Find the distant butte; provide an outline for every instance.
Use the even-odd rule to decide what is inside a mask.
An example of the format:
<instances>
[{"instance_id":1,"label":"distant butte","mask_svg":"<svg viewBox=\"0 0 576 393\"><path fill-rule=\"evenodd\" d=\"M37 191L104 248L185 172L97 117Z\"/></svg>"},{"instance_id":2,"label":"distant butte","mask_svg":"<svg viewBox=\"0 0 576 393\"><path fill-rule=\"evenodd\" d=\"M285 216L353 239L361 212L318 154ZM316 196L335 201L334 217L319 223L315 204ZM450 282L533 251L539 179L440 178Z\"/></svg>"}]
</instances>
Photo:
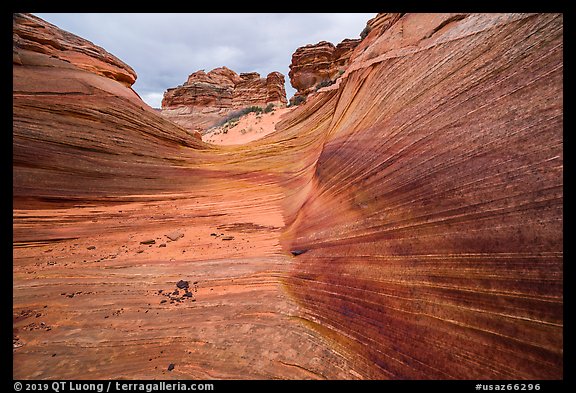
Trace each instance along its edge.
<instances>
[{"instance_id":1,"label":"distant butte","mask_svg":"<svg viewBox=\"0 0 576 393\"><path fill-rule=\"evenodd\" d=\"M258 106L263 108L270 104L278 108L285 107L287 102L284 85L286 79L280 72L272 72L265 78L261 78L259 74L255 72L238 74L226 67L220 67L206 73L202 70L192 73L183 85L169 89L164 93L161 114L176 123L191 131L197 130L201 132L213 126L228 114L236 110L252 106Z\"/></svg>"},{"instance_id":2,"label":"distant butte","mask_svg":"<svg viewBox=\"0 0 576 393\"><path fill-rule=\"evenodd\" d=\"M29 14L13 14L13 379L361 379L560 380L564 379L563 204L563 14L391 14L383 13L368 21L360 40L340 49L326 42L297 51L290 74L304 100L277 118L274 132L245 144L217 147L146 105L130 87L137 77L132 69L104 49ZM166 93L165 110L195 126L208 126L226 112L246 105L285 104L281 76L274 74L266 79L221 68L192 74L184 85Z\"/></svg>"}]
</instances>

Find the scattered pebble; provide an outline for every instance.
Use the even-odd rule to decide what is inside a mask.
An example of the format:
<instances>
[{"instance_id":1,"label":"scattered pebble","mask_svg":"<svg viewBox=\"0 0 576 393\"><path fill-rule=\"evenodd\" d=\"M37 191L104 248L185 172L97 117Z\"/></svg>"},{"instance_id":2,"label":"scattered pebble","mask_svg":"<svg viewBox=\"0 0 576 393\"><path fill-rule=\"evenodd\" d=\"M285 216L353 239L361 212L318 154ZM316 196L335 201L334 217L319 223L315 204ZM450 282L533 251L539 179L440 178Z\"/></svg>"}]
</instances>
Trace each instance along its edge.
<instances>
[{"instance_id":1,"label":"scattered pebble","mask_svg":"<svg viewBox=\"0 0 576 393\"><path fill-rule=\"evenodd\" d=\"M96 246L95 246L91 245L93 246L88 246L87 248L88 250L92 250L96 249Z\"/></svg>"},{"instance_id":2,"label":"scattered pebble","mask_svg":"<svg viewBox=\"0 0 576 393\"><path fill-rule=\"evenodd\" d=\"M17 337L13 337L13 349L19 348L23 346L24 344L19 337L15 336Z\"/></svg>"},{"instance_id":3,"label":"scattered pebble","mask_svg":"<svg viewBox=\"0 0 576 393\"><path fill-rule=\"evenodd\" d=\"M175 285L180 289L187 289L189 286L189 282L187 281L181 280Z\"/></svg>"},{"instance_id":4,"label":"scattered pebble","mask_svg":"<svg viewBox=\"0 0 576 393\"><path fill-rule=\"evenodd\" d=\"M150 239L142 241L139 243L145 245L151 244L155 244L155 240L153 239Z\"/></svg>"},{"instance_id":5,"label":"scattered pebble","mask_svg":"<svg viewBox=\"0 0 576 393\"><path fill-rule=\"evenodd\" d=\"M172 371L175 367L175 364L171 363L170 365L169 363L168 370L168 371Z\"/></svg>"},{"instance_id":6,"label":"scattered pebble","mask_svg":"<svg viewBox=\"0 0 576 393\"><path fill-rule=\"evenodd\" d=\"M222 240L233 240L234 238L234 236L225 236L220 239Z\"/></svg>"},{"instance_id":7,"label":"scattered pebble","mask_svg":"<svg viewBox=\"0 0 576 393\"><path fill-rule=\"evenodd\" d=\"M166 235L166 237L172 241L175 241L184 236L183 232L175 231Z\"/></svg>"},{"instance_id":8,"label":"scattered pebble","mask_svg":"<svg viewBox=\"0 0 576 393\"><path fill-rule=\"evenodd\" d=\"M160 247L166 247L167 246L166 243L163 243L158 246Z\"/></svg>"}]
</instances>

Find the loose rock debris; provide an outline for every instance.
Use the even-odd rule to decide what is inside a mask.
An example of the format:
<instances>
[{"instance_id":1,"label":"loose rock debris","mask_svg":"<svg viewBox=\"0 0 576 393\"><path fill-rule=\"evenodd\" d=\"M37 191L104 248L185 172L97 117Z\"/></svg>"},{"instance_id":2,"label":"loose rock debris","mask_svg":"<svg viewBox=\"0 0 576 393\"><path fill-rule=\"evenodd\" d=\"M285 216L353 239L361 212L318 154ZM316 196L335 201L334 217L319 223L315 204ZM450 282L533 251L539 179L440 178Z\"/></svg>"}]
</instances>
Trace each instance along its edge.
<instances>
[{"instance_id":1,"label":"loose rock debris","mask_svg":"<svg viewBox=\"0 0 576 393\"><path fill-rule=\"evenodd\" d=\"M197 292L198 288L198 281L196 281L192 284L193 288L190 287L189 281L183 280L179 280L176 284L176 290L170 290L172 289L166 290L160 289L155 293L158 295L164 296L168 299L162 299L159 304L164 304L168 302L171 304L178 304L188 300L195 302L196 300L195 296L193 292Z\"/></svg>"}]
</instances>

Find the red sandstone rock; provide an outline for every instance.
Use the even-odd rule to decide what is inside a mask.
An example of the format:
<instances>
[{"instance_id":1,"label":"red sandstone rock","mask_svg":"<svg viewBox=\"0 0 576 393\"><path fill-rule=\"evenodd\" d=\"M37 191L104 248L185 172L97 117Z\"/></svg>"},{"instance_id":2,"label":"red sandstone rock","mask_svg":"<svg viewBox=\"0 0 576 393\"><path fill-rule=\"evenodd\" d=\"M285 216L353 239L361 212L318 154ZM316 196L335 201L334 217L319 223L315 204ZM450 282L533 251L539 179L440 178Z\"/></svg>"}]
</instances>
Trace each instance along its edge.
<instances>
[{"instance_id":1,"label":"red sandstone rock","mask_svg":"<svg viewBox=\"0 0 576 393\"><path fill-rule=\"evenodd\" d=\"M257 72L237 74L224 66L208 72L198 71L190 75L185 84L168 90L164 95L162 103L162 115L190 130L201 129L207 129L232 111L251 106L259 106L264 107L270 103L280 107L285 106L286 96L284 86L284 76L277 72L270 73L266 79L262 78Z\"/></svg>"},{"instance_id":2,"label":"red sandstone rock","mask_svg":"<svg viewBox=\"0 0 576 393\"><path fill-rule=\"evenodd\" d=\"M164 183L175 182L166 175L178 170L164 165L168 159L176 163L182 154L181 148L205 146L198 137L159 116L154 110L144 103L119 75L124 75L119 71L111 77L102 58L113 61L118 65L124 64L110 54L82 39L30 15L14 14L14 56L20 60L13 65L13 200L15 208L41 206L48 200L59 201L80 200L122 194L142 187L143 181L155 189L154 182ZM82 53L81 59L70 53ZM111 161L110 157L122 157Z\"/></svg>"},{"instance_id":3,"label":"red sandstone rock","mask_svg":"<svg viewBox=\"0 0 576 393\"><path fill-rule=\"evenodd\" d=\"M404 15L401 13L380 13L373 18L368 21L364 30L361 34L362 41L368 36L377 37L381 36L384 32L400 19Z\"/></svg>"},{"instance_id":4,"label":"red sandstone rock","mask_svg":"<svg viewBox=\"0 0 576 393\"><path fill-rule=\"evenodd\" d=\"M13 26L14 62L20 65L22 60L19 54L22 49L42 54L71 63L77 67L120 82L129 88L136 81L136 74L132 68L103 49L84 39L62 30L51 24L31 14L13 14Z\"/></svg>"},{"instance_id":5,"label":"red sandstone rock","mask_svg":"<svg viewBox=\"0 0 576 393\"><path fill-rule=\"evenodd\" d=\"M372 31L355 50L350 64L337 89L310 97L305 105L296 108L279 128L286 142L298 135L299 143L311 143L305 136L312 127L327 138L315 146L320 155L290 169L301 175L289 182L292 191L287 201L285 250L309 250L296 258L289 286L294 295L338 342L347 342L362 359L357 364L366 378L424 379L466 378L479 379L561 379L563 362L562 271L562 189L563 147L562 124L563 19L561 15L460 14L406 14L384 29ZM283 145L292 157L300 157L297 152Z\"/></svg>"},{"instance_id":6,"label":"red sandstone rock","mask_svg":"<svg viewBox=\"0 0 576 393\"><path fill-rule=\"evenodd\" d=\"M297 91L291 102L293 103L297 97L304 97L318 89L321 83L329 83L333 82L346 70L350 56L355 47L360 43L361 39L345 39L335 47L331 43L324 41L298 48L292 56L289 75L291 84Z\"/></svg>"},{"instance_id":7,"label":"red sandstone rock","mask_svg":"<svg viewBox=\"0 0 576 393\"><path fill-rule=\"evenodd\" d=\"M37 52L15 49L14 77L13 352L14 378L99 378L490 379L563 379L563 16L559 14L407 14L371 30L351 54L347 70L332 87L321 90L284 117L275 132L248 145L220 148L195 142L184 130L160 118L123 85ZM199 285L193 301L160 303L180 279ZM160 248L139 245L141 239L159 239L177 227L185 236ZM235 237L225 242L210 233ZM164 375L170 362L179 366Z\"/></svg>"}]
</instances>

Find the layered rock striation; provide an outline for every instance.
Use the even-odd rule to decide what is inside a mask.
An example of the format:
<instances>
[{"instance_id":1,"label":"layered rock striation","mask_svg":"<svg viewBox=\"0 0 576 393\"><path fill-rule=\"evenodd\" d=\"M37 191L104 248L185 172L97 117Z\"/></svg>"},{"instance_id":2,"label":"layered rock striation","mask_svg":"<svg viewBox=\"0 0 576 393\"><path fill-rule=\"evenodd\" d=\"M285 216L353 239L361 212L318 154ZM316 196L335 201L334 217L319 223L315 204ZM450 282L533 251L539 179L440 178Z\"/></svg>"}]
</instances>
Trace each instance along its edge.
<instances>
[{"instance_id":1,"label":"layered rock striation","mask_svg":"<svg viewBox=\"0 0 576 393\"><path fill-rule=\"evenodd\" d=\"M285 106L287 101L284 85L284 76L278 72L272 72L265 78L261 78L259 74L255 72L237 74L226 67L220 67L206 73L202 70L191 74L183 85L169 89L165 92L162 102L162 115L190 130L205 130L233 111L252 106L264 107L270 104L280 107Z\"/></svg>"},{"instance_id":2,"label":"layered rock striation","mask_svg":"<svg viewBox=\"0 0 576 393\"><path fill-rule=\"evenodd\" d=\"M168 162L178 163L182 154L181 147L205 148L200 139L156 114L129 86L137 78L133 70L103 49L28 14L13 14L14 45L13 50L13 201L15 208L31 208L51 202L109 198L119 194L141 193L143 183L152 189L165 187L171 181L167 175L178 169L169 169Z\"/></svg>"},{"instance_id":3,"label":"layered rock striation","mask_svg":"<svg viewBox=\"0 0 576 393\"><path fill-rule=\"evenodd\" d=\"M473 379L563 379L563 15L557 14L380 14L350 55L347 69L333 86L319 91L277 123L277 131L247 145L220 147L203 144L147 107L125 84L39 52L14 47L22 63L14 62L13 360L15 378L112 378ZM192 296L174 292L181 280L191 282ZM167 236L176 230L184 235L174 242Z\"/></svg>"},{"instance_id":4,"label":"layered rock striation","mask_svg":"<svg viewBox=\"0 0 576 393\"><path fill-rule=\"evenodd\" d=\"M100 47L96 46L89 41L60 29L53 25L33 15L27 14L13 14L13 60L15 64L25 65L27 60L22 58L27 53L41 53L53 59L58 59L72 64L78 68L115 80L128 87L132 86L136 80L136 74L132 68Z\"/></svg>"},{"instance_id":5,"label":"layered rock striation","mask_svg":"<svg viewBox=\"0 0 576 393\"><path fill-rule=\"evenodd\" d=\"M301 176L293 179L291 196L287 199L285 249L307 251L296 257L288 287L329 335L359 356L356 371L368 378L421 379L502 379L562 379L563 349L562 284L563 116L562 111L563 17L557 14L407 14L400 17L379 16L377 20L392 21L372 30L354 52L337 89L319 92L291 114L281 135L301 138L313 125L325 139L304 167L294 168Z\"/></svg>"}]
</instances>

